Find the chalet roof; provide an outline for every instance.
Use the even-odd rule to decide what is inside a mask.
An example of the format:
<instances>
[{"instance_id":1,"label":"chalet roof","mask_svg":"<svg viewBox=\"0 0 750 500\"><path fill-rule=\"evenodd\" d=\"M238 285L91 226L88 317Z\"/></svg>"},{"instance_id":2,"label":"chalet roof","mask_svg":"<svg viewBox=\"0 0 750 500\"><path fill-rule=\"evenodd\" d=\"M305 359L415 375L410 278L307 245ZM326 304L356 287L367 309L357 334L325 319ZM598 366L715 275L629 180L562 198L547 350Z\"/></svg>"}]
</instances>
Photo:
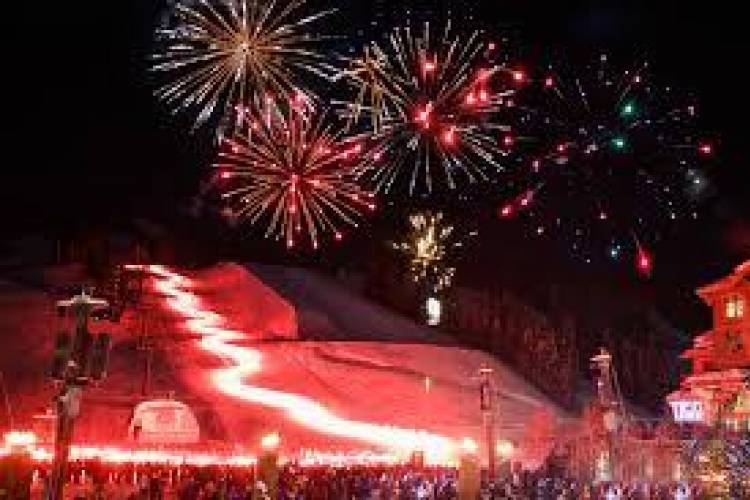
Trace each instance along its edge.
<instances>
[{"instance_id":1,"label":"chalet roof","mask_svg":"<svg viewBox=\"0 0 750 500\"><path fill-rule=\"evenodd\" d=\"M750 380L750 369L728 369L730 370L713 371L687 376L682 383L682 389L701 388L707 389L712 388L735 389L747 388Z\"/></svg>"},{"instance_id":2,"label":"chalet roof","mask_svg":"<svg viewBox=\"0 0 750 500\"><path fill-rule=\"evenodd\" d=\"M702 399L699 395L688 389L681 388L671 393L666 396L666 400L669 402L678 401L702 401Z\"/></svg>"},{"instance_id":3,"label":"chalet roof","mask_svg":"<svg viewBox=\"0 0 750 500\"><path fill-rule=\"evenodd\" d=\"M684 359L692 359L701 356L710 356L710 355L714 345L710 330L709 332L705 332L693 339L693 347L690 348L684 351L681 356Z\"/></svg>"},{"instance_id":4,"label":"chalet roof","mask_svg":"<svg viewBox=\"0 0 750 500\"><path fill-rule=\"evenodd\" d=\"M733 273L713 283L704 286L698 289L697 293L703 300L707 301L713 295L729 288L733 288L742 284L750 285L750 259L738 265L734 270Z\"/></svg>"}]
</instances>

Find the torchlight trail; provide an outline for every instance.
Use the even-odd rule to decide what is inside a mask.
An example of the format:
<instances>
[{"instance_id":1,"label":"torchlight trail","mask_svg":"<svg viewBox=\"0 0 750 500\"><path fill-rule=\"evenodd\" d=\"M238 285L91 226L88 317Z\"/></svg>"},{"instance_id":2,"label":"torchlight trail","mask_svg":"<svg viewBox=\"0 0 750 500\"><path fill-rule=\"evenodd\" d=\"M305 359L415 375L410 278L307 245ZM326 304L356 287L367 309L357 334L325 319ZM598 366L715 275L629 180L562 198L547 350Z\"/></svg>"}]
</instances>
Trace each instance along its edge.
<instances>
[{"instance_id":1,"label":"torchlight trail","mask_svg":"<svg viewBox=\"0 0 750 500\"><path fill-rule=\"evenodd\" d=\"M227 395L249 402L285 411L292 420L306 427L325 434L358 440L406 454L420 449L429 463L447 463L453 461L459 450L457 442L450 438L415 429L409 429L351 420L335 415L321 404L305 396L268 389L247 384L245 379L259 372L262 366L262 354L257 349L236 345L231 342L250 339L245 332L224 328L225 317L202 307L200 297L188 290L194 285L190 279L158 265L151 265L146 269L156 277L154 286L156 290L166 296L167 305L186 319L186 325L189 330L200 335L199 345L204 350L230 362L230 366L214 370L210 377L218 390Z\"/></svg>"}]
</instances>

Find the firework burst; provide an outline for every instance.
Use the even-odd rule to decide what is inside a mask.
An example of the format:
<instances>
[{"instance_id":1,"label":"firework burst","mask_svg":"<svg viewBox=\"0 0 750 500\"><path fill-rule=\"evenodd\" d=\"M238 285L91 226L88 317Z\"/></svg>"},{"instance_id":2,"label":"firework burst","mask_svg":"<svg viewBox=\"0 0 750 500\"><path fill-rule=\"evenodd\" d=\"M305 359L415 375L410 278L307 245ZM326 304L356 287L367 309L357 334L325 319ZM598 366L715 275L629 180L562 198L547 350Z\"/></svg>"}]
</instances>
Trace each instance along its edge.
<instances>
[{"instance_id":1,"label":"firework burst","mask_svg":"<svg viewBox=\"0 0 750 500\"><path fill-rule=\"evenodd\" d=\"M683 219L697 217L696 208L706 181L699 168L700 158L712 154L712 145L699 139L695 134L696 108L688 96L654 81L645 62L626 70L615 69L604 55L581 71L557 72L550 69L533 88L530 107L535 110L531 122L535 128L530 134L539 139L539 149L520 173L520 184L527 186L500 207L500 217L523 216L534 233L540 235L559 234L570 244L575 254L590 262L598 254L615 261L630 255L641 273L649 274L653 262L647 248L660 239L669 225Z\"/></svg>"},{"instance_id":2,"label":"firework burst","mask_svg":"<svg viewBox=\"0 0 750 500\"><path fill-rule=\"evenodd\" d=\"M458 233L451 224L446 222L442 213L435 213L427 211L414 214L409 217L409 229L405 237L402 241L393 244L393 248L405 256L408 260L410 273L414 281L425 286L429 292L436 293L450 287L456 271L451 262L454 256L455 251L463 246Z\"/></svg>"},{"instance_id":3,"label":"firework burst","mask_svg":"<svg viewBox=\"0 0 750 500\"><path fill-rule=\"evenodd\" d=\"M357 90L353 101L343 103L343 114L354 124L366 123L369 129L363 136L371 145L356 171L360 180L377 191L389 192L404 179L408 179L408 194L424 190L429 193L438 181L452 189L461 181L474 182L487 179L491 172L504 169L501 160L505 153L500 137L511 129L497 122L513 105L513 72L500 63L493 63L495 47L482 41L481 33L474 31L467 39L452 34L450 23L437 35L431 33L429 24L425 23L423 29L414 31L410 27L394 30L383 44L374 42L366 47L362 56L349 61L348 66L339 76Z\"/></svg>"},{"instance_id":4,"label":"firework burst","mask_svg":"<svg viewBox=\"0 0 750 500\"><path fill-rule=\"evenodd\" d=\"M300 74L306 73L328 78L334 73L323 56L314 50L315 46L323 38L307 33L308 27L332 11L327 11L306 15L301 13L306 0L176 0L168 24L157 30L158 51L154 56L153 71L170 75L171 79L154 93L176 111L187 111L198 113L194 126L199 127L216 114L219 122L226 122L236 106L244 106L258 95L272 93L280 97L288 97L299 92L309 93L300 83Z\"/></svg>"},{"instance_id":5,"label":"firework burst","mask_svg":"<svg viewBox=\"0 0 750 500\"><path fill-rule=\"evenodd\" d=\"M287 247L294 247L301 240L308 240L313 249L317 249L324 234L336 241L343 239L342 226L357 227L359 217L364 211L375 210L375 202L371 194L361 189L354 181L352 169L361 150L359 145L345 138L330 125L325 125L323 116L316 118L293 100L285 110L269 100L262 106L241 110L239 120L242 125L232 137L224 141L217 165L226 215L233 219L266 226L265 236L285 241Z\"/></svg>"}]
</instances>

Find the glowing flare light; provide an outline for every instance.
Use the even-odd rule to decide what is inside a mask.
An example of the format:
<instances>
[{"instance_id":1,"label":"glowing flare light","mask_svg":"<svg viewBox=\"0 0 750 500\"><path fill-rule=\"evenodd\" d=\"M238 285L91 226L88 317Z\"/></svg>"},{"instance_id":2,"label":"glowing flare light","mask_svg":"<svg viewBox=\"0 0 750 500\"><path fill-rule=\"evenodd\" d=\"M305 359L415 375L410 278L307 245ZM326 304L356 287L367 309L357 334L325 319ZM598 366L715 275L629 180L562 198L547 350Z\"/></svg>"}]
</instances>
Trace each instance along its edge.
<instances>
[{"instance_id":1,"label":"glowing flare light","mask_svg":"<svg viewBox=\"0 0 750 500\"><path fill-rule=\"evenodd\" d=\"M292 420L310 429L333 436L353 439L388 449L405 455L415 450L423 450L428 461L432 463L450 463L455 455L458 446L452 439L423 431L350 420L334 414L321 404L305 396L254 386L246 383L246 379L260 372L262 365L261 351L232 343L249 339L246 333L223 327L225 320L222 316L204 308L198 296L189 290L193 285L190 279L156 264L147 268L156 278L154 288L166 296L167 305L185 318L187 329L201 336L199 344L202 349L229 362L227 367L214 370L211 374L211 379L220 392L246 402L284 411Z\"/></svg>"}]
</instances>

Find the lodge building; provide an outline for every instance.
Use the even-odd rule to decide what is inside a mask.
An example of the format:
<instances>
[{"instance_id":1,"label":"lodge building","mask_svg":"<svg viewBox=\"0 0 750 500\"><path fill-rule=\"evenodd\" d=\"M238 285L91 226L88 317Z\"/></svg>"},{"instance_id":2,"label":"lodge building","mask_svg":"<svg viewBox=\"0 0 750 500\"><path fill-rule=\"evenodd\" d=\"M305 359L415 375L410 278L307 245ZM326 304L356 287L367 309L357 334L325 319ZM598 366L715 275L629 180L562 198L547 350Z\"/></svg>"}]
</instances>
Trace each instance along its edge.
<instances>
[{"instance_id":1,"label":"lodge building","mask_svg":"<svg viewBox=\"0 0 750 500\"><path fill-rule=\"evenodd\" d=\"M682 354L683 358L690 360L692 372L682 380L680 388L666 397L675 421L682 424L711 425L719 424L730 430L741 432L750 431L750 259L736 268L733 273L716 282L697 289L697 295L713 310L713 328L695 338L693 347Z\"/></svg>"}]
</instances>

